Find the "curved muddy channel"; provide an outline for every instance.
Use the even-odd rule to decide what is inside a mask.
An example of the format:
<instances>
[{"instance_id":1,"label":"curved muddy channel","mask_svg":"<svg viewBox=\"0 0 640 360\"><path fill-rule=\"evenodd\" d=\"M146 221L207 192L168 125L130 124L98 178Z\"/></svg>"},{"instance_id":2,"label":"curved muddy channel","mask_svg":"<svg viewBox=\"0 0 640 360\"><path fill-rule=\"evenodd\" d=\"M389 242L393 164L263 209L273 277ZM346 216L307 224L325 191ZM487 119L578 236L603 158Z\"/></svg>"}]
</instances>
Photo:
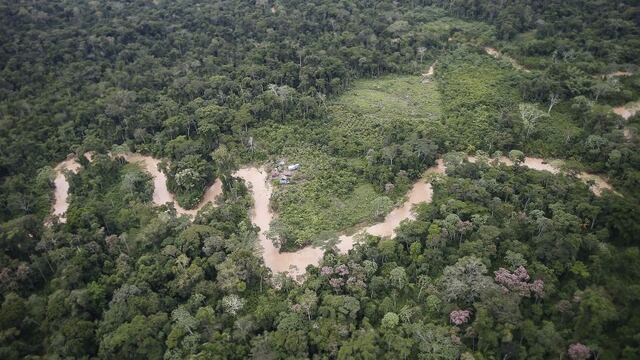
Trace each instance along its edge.
<instances>
[{"instance_id":1,"label":"curved muddy channel","mask_svg":"<svg viewBox=\"0 0 640 360\"><path fill-rule=\"evenodd\" d=\"M152 157L135 153L119 153L114 155L110 154L113 157L123 157L127 162L136 164L151 175L153 180L154 189L152 200L155 205L163 205L167 203L173 203L175 209L178 215L183 215L194 216L205 205L210 202L215 204L215 200L222 192L222 184L220 180L216 179L213 185L206 190L199 204L194 209L186 209L178 205L174 194L169 191L167 187L167 176L159 170L158 165L161 161ZM60 223L65 223L66 219L65 214L69 206L68 196L69 190L69 184L66 178L66 172L77 173L81 167L76 158L69 158L55 167L56 174L54 182L55 187L53 209L52 214L58 216ZM93 155L86 152L85 157L92 162Z\"/></svg>"},{"instance_id":2,"label":"curved muddy channel","mask_svg":"<svg viewBox=\"0 0 640 360\"><path fill-rule=\"evenodd\" d=\"M265 265L271 269L273 273L286 272L294 276L303 274L307 266L311 264L317 265L324 254L321 249L309 246L295 252L280 253L278 248L274 246L272 241L267 236L271 222L274 218L274 214L269 206L272 192L269 173L266 170L253 167L246 167L238 170L234 175L243 179L247 184L253 196L254 201L254 205L251 211L251 219L254 225L260 228L259 237L259 244L262 248L262 252Z\"/></svg>"},{"instance_id":3,"label":"curved muddy channel","mask_svg":"<svg viewBox=\"0 0 640 360\"><path fill-rule=\"evenodd\" d=\"M524 161L521 165L533 170L542 171L546 171L555 174L561 173L562 160L546 160L541 158L529 157L525 157ZM580 172L576 176L585 183L593 180L593 185L590 186L590 190L597 196L600 196L604 190L614 191L612 186L603 178L601 176L592 174L585 172ZM496 161L508 166L513 166L513 161L508 158L503 156L498 159L488 159L489 162ZM468 156L468 161L473 163L477 161L477 158L473 156Z\"/></svg>"},{"instance_id":4,"label":"curved muddy channel","mask_svg":"<svg viewBox=\"0 0 640 360\"><path fill-rule=\"evenodd\" d=\"M153 199L153 203L157 205L162 205L168 203L173 203L177 213L183 215L195 216L200 209L209 202L215 203L215 199L222 193L222 184L220 180L216 179L213 185L206 189L201 200L195 208L191 209L186 209L180 206L177 202L174 194L169 191L167 187L167 178L165 174L160 171L158 167L160 160L152 157L134 153L123 153L115 155L122 157L128 162L138 165L152 176L154 185Z\"/></svg>"},{"instance_id":5,"label":"curved muddy channel","mask_svg":"<svg viewBox=\"0 0 640 360\"><path fill-rule=\"evenodd\" d=\"M68 197L69 193L69 184L66 178L66 173L68 172L77 173L81 166L74 158L70 158L58 164L54 169L56 173L54 181L55 188L54 191L53 215L58 216L60 222L66 222L65 214L68 209L69 205Z\"/></svg>"},{"instance_id":6,"label":"curved muddy channel","mask_svg":"<svg viewBox=\"0 0 640 360\"><path fill-rule=\"evenodd\" d=\"M318 265L323 256L323 251L319 248L309 246L294 252L281 253L267 236L270 224L276 215L271 211L269 204L272 192L269 174L263 169L250 167L241 169L233 175L245 180L250 187L254 200L254 206L251 212L252 223L260 228L259 241L263 251L263 256L265 263L274 273L287 272L293 276L303 275L307 265ZM395 231L402 221L415 219L414 206L421 203L428 203L432 201L433 191L430 183L426 177L430 174L444 174L446 170L442 159L438 159L437 165L428 169L421 180L417 181L408 193L406 201L394 209L385 217L383 221L358 230L352 235L341 235L336 245L339 250L344 253L353 248L356 241L365 234L391 238L395 237ZM546 171L556 174L561 172L559 165L555 165L540 158L527 157L521 165L534 170ZM577 176L584 181L594 180L596 184L590 188L597 196L605 189L612 190L612 188L605 180L598 176L586 173L582 173ZM505 156L496 160L510 167L514 163ZM478 158L468 157L469 162L476 162Z\"/></svg>"},{"instance_id":7,"label":"curved muddy channel","mask_svg":"<svg viewBox=\"0 0 640 360\"><path fill-rule=\"evenodd\" d=\"M279 252L267 235L270 224L275 215L271 210L269 204L272 192L269 173L263 169L253 167L239 169L234 175L246 181L254 198L254 206L251 212L252 223L260 228L259 239L263 252L264 263L275 273L286 272L293 276L303 275L307 265L318 265L325 251L317 247L309 246L294 252ZM403 220L415 218L412 208L416 204L431 201L433 191L430 183L423 179L415 183L409 192L406 201L400 206L391 211L383 221L360 230L354 235L341 235L337 247L342 252L346 252L353 247L355 238L361 234L366 233L377 236L386 237L391 237L395 235L394 231ZM444 173L443 161L439 161L439 165L428 170L427 173Z\"/></svg>"},{"instance_id":8,"label":"curved muddy channel","mask_svg":"<svg viewBox=\"0 0 640 360\"><path fill-rule=\"evenodd\" d=\"M247 183L255 201L250 214L251 222L259 228L259 242L265 264L275 273L286 272L293 276L303 275L308 265L318 265L323 256L323 249L309 246L294 252L281 253L267 236L271 223L275 216L270 207L272 191L269 174L264 168L244 167L232 174L242 179ZM416 182L408 193L404 203L392 210L381 222L359 229L352 235L340 235L337 248L344 253L353 248L355 241L365 234L391 238L395 237L395 231L402 221L415 219L414 206L420 203L428 203L432 201L433 190L428 179L430 174L444 174L446 169L442 159L438 159L437 164L426 171L422 179ZM153 203L157 205L173 202L178 214L193 215L205 204L214 201L221 192L221 183L218 179L205 193L201 202L195 209L187 210L175 204L175 196L166 188L166 175L157 169L159 160L148 156L131 153L119 154L129 162L138 164L153 177L154 184ZM74 159L68 159L56 166L55 197L53 214L60 217L60 221L64 223L64 214L68 208L68 195L69 185L64 176L64 170L77 172L80 166ZM556 174L561 172L557 161L549 163L539 158L526 157L522 165L535 170L546 171ZM600 195L603 189L613 189L602 177L586 173L582 173L577 176L584 181L593 180L596 184L590 187L594 194ZM496 159L488 159L488 161L496 161L510 166L514 163L506 157ZM478 158L470 156L467 161L476 162Z\"/></svg>"}]
</instances>

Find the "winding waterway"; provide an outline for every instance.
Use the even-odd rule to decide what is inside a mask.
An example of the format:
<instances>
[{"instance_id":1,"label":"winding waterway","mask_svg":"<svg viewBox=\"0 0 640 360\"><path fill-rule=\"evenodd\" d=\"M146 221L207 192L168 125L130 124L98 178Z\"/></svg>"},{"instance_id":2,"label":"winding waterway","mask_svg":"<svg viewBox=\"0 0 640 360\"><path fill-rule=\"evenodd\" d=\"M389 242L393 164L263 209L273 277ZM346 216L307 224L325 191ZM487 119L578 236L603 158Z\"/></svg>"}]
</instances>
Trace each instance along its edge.
<instances>
[{"instance_id":1,"label":"winding waterway","mask_svg":"<svg viewBox=\"0 0 640 360\"><path fill-rule=\"evenodd\" d=\"M561 173L562 160L547 160L540 158L530 157L526 157L521 165L533 170L542 171L546 171L555 174ZM600 196L604 190L609 190L614 191L612 186L603 178L601 176L592 174L585 172L580 172L576 176L585 183L591 181L594 183L590 187L591 191L597 196ZM504 156L497 159L493 159L501 163L509 166L513 166L513 161ZM477 158L473 156L468 156L468 162L476 162Z\"/></svg>"},{"instance_id":2,"label":"winding waterway","mask_svg":"<svg viewBox=\"0 0 640 360\"><path fill-rule=\"evenodd\" d=\"M114 156L122 157L128 162L136 164L152 176L154 186L154 190L152 198L153 203L157 205L163 205L167 203L173 203L177 214L193 216L205 205L210 202L215 204L215 200L222 192L222 184L220 180L216 179L213 185L208 187L198 205L192 209L186 209L180 206L177 202L174 194L169 191L167 187L167 178L165 174L159 170L158 165L161 161L152 157L135 153L119 153ZM66 222L65 214L69 206L68 196L69 190L69 185L65 173L68 171L75 173L82 167L75 158L70 158L58 164L55 168L56 175L54 180L55 188L54 192L53 215L59 216L59 221L62 223ZM85 156L91 162L93 158L93 153L86 153Z\"/></svg>"},{"instance_id":3,"label":"winding waterway","mask_svg":"<svg viewBox=\"0 0 640 360\"><path fill-rule=\"evenodd\" d=\"M235 172L234 176L241 178L248 184L254 200L254 205L251 210L251 220L255 226L260 227L259 242L265 264L275 273L286 272L295 277L303 274L308 265L318 265L323 255L323 249L309 246L294 252L279 252L267 235L271 223L275 216L269 205L272 191L269 173L264 168L244 167ZM352 235L341 235L336 247L342 252L346 252L352 248L359 237L366 233L376 236L394 238L396 229L402 221L414 219L413 207L420 203L428 203L432 201L433 190L427 176L431 174L444 174L446 169L442 159L438 159L437 164L426 171L422 179L416 182L408 193L405 202L390 212L381 222L359 229ZM205 193L201 202L195 209L187 210L175 204L175 197L166 187L166 176L158 168L159 160L145 155L130 153L121 154L127 161L138 164L153 177L154 185L153 203L157 205L173 202L178 214L193 215L208 202L214 202L217 196L221 194L221 184L218 179ZM68 195L69 185L64 175L65 171L77 172L81 166L75 159L67 159L56 166L57 173L55 182L54 203L53 214L59 216L61 223L68 208ZM539 158L527 157L522 165L535 170L546 171L556 174L561 172L557 161L550 163ZM600 195L603 189L613 189L604 179L595 175L582 173L577 176L584 181L592 180L596 183L591 188L595 195ZM503 157L496 160L506 165L514 165L510 159ZM468 160L475 163L478 159L471 155Z\"/></svg>"},{"instance_id":4,"label":"winding waterway","mask_svg":"<svg viewBox=\"0 0 640 360\"><path fill-rule=\"evenodd\" d=\"M268 174L265 170L254 168L243 168L234 175L244 179L250 186L254 201L254 206L251 213L252 222L261 229L259 237L265 263L274 273L287 271L292 276L303 275L305 268L309 265L318 265L324 253L320 248L309 246L294 252L281 253L266 236L269 226L275 215L271 210L269 206L272 191ZM408 193L406 201L400 206L394 209L385 217L383 221L360 229L352 235L341 235L336 246L341 252L345 253L353 247L358 238L366 233L376 236L394 238L395 231L402 221L415 219L413 208L416 204L432 202L433 193L432 186L426 177L430 174L444 174L446 169L442 159L438 159L436 166L429 168L425 173L422 179L416 182ZM561 172L557 161L550 163L540 158L527 157L521 166L540 171L546 171L556 174ZM604 189L613 189L610 185L599 176L586 173L582 173L577 176L584 181L594 180L595 184L591 188L595 195L600 195ZM498 161L509 166L513 165L513 161L503 156ZM478 158L468 157L469 162L476 162Z\"/></svg>"},{"instance_id":5,"label":"winding waterway","mask_svg":"<svg viewBox=\"0 0 640 360\"><path fill-rule=\"evenodd\" d=\"M153 199L153 203L157 205L162 205L173 201L177 214L184 215L195 216L200 209L209 202L215 203L215 199L222 193L222 184L220 180L216 179L213 185L206 189L201 200L195 208L191 209L186 209L180 206L177 202L174 194L169 191L167 187L167 178L165 174L160 171L158 167L160 160L152 157L134 153L116 154L123 157L128 162L137 164L152 176L154 185Z\"/></svg>"},{"instance_id":6,"label":"winding waterway","mask_svg":"<svg viewBox=\"0 0 640 360\"><path fill-rule=\"evenodd\" d=\"M66 222L66 218L65 214L69 206L68 194L69 196L69 184L66 178L66 172L77 173L81 166L74 158L70 158L56 165L54 171L56 172L54 182L55 188L54 192L53 215L58 216L60 222Z\"/></svg>"},{"instance_id":7,"label":"winding waterway","mask_svg":"<svg viewBox=\"0 0 640 360\"><path fill-rule=\"evenodd\" d=\"M265 265L271 269L273 273L284 272L289 272L290 275L294 276L303 274L307 266L311 264L318 264L323 255L323 251L321 249L309 246L295 252L280 253L273 243L267 236L270 225L275 216L269 205L272 192L269 173L264 169L253 167L246 167L237 171L234 175L243 179L249 187L254 199L254 205L251 211L251 219L254 225L260 228L259 240Z\"/></svg>"}]
</instances>

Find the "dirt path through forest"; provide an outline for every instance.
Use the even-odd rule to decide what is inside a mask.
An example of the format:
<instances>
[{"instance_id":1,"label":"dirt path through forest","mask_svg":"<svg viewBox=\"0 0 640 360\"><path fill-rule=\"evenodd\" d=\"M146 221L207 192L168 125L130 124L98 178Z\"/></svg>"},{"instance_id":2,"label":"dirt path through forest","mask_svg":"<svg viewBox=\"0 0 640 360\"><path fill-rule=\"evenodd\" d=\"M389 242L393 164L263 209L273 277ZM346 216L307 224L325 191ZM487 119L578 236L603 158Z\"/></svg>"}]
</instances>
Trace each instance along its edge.
<instances>
[{"instance_id":1,"label":"dirt path through forest","mask_svg":"<svg viewBox=\"0 0 640 360\"><path fill-rule=\"evenodd\" d=\"M430 82L432 78L435 73L435 67L437 63L437 61L430 66L427 72L422 74L422 78L421 82L424 84Z\"/></svg>"},{"instance_id":2,"label":"dirt path through forest","mask_svg":"<svg viewBox=\"0 0 640 360\"><path fill-rule=\"evenodd\" d=\"M631 76L635 73L628 71L616 71L604 75L605 78L620 77L624 77Z\"/></svg>"},{"instance_id":3,"label":"dirt path through forest","mask_svg":"<svg viewBox=\"0 0 640 360\"><path fill-rule=\"evenodd\" d=\"M627 120L636 114L640 109L640 101L634 101L626 104L622 106L614 107L612 111ZM502 53L495 48L489 47L485 47L484 50L487 54L497 59L505 59L511 63L514 68L528 73L530 71L520 64L514 59L509 56ZM628 71L617 71L601 75L594 75L595 78L604 78L608 79L614 77L622 77L631 76L635 73ZM625 139L630 140L633 138L633 134L630 128L625 126L623 129ZM426 74L423 74L423 79L424 77Z\"/></svg>"},{"instance_id":4,"label":"dirt path through forest","mask_svg":"<svg viewBox=\"0 0 640 360\"><path fill-rule=\"evenodd\" d=\"M509 56L502 53L495 48L489 47L485 47L484 49L487 54L497 59L506 59L515 69L523 71L528 73L530 70L525 68L525 67L520 64L514 59Z\"/></svg>"}]
</instances>

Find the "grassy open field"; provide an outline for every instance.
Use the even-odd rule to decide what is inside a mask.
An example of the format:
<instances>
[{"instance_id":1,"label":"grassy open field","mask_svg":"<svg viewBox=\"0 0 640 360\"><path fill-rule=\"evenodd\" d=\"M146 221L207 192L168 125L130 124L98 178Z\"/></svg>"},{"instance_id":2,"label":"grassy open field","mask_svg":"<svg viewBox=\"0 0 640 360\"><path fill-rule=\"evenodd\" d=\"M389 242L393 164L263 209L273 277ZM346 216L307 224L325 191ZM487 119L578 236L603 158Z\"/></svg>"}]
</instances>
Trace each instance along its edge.
<instances>
[{"instance_id":1,"label":"grassy open field","mask_svg":"<svg viewBox=\"0 0 640 360\"><path fill-rule=\"evenodd\" d=\"M435 81L423 82L420 76L389 76L376 79L359 81L347 92L328 104L329 120L325 123L296 128L289 126L273 125L258 132L257 136L271 154L279 154L274 160L284 159L289 163L300 163L303 167L292 176L292 182L287 185L279 185L274 181L275 190L272 203L279 215L274 228L284 240L283 249L292 248L313 242L316 238L339 232L364 222L372 222L380 218L393 207L394 203L400 200L412 182L410 173L396 171L390 159L384 159L381 154L389 149L403 150L420 139L440 140L442 129L440 106L441 102ZM391 182L394 186L392 190L385 191L385 184ZM381 181L380 174L386 175L392 181Z\"/></svg>"}]
</instances>

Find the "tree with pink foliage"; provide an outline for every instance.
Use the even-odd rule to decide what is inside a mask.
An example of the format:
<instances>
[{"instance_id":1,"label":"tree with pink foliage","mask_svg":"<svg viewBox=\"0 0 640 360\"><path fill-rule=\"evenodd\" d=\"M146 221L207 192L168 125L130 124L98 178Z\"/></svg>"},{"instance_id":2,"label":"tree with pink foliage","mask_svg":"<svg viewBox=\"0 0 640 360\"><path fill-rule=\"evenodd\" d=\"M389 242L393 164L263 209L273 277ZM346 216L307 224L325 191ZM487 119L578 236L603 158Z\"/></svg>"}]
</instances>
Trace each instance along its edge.
<instances>
[{"instance_id":1,"label":"tree with pink foliage","mask_svg":"<svg viewBox=\"0 0 640 360\"><path fill-rule=\"evenodd\" d=\"M503 286L509 290L518 292L522 296L528 296L529 292L528 288L528 284L521 279L525 278L529 278L527 273L525 277L526 270L522 271L518 271L523 267L519 267L516 272L512 273L506 269L502 268L494 272L495 276L495 281Z\"/></svg>"},{"instance_id":2,"label":"tree with pink foliage","mask_svg":"<svg viewBox=\"0 0 640 360\"><path fill-rule=\"evenodd\" d=\"M341 276L345 276L349 275L349 269L346 265L342 264L335 267L335 273Z\"/></svg>"},{"instance_id":3,"label":"tree with pink foliage","mask_svg":"<svg viewBox=\"0 0 640 360\"><path fill-rule=\"evenodd\" d=\"M544 284L543 280L539 279L537 279L530 285L530 289L533 294L538 298L542 298L544 294Z\"/></svg>"},{"instance_id":4,"label":"tree with pink foliage","mask_svg":"<svg viewBox=\"0 0 640 360\"><path fill-rule=\"evenodd\" d=\"M334 271L332 267L328 266L323 266L320 272L322 276L328 276L332 275Z\"/></svg>"},{"instance_id":5,"label":"tree with pink foliage","mask_svg":"<svg viewBox=\"0 0 640 360\"><path fill-rule=\"evenodd\" d=\"M571 360L585 360L589 359L591 355L591 351L589 347L580 343L576 343L571 345L570 344L568 351L568 355Z\"/></svg>"},{"instance_id":6,"label":"tree with pink foliage","mask_svg":"<svg viewBox=\"0 0 640 360\"><path fill-rule=\"evenodd\" d=\"M503 267L494 272L495 276L495 281L504 287L505 292L512 291L517 292L520 296L524 296L528 297L532 294L538 298L542 297L544 293L544 282L540 279L536 279L533 283L529 283L530 277L527 270L523 266L519 266L513 273Z\"/></svg>"},{"instance_id":7,"label":"tree with pink foliage","mask_svg":"<svg viewBox=\"0 0 640 360\"><path fill-rule=\"evenodd\" d=\"M529 280L531 278L530 277L527 270L522 266L520 266L514 271L514 275L521 281L525 282Z\"/></svg>"},{"instance_id":8,"label":"tree with pink foliage","mask_svg":"<svg viewBox=\"0 0 640 360\"><path fill-rule=\"evenodd\" d=\"M471 315L471 311L469 310L455 310L450 313L450 320L453 324L457 325L461 325L467 323L469 320Z\"/></svg>"},{"instance_id":9,"label":"tree with pink foliage","mask_svg":"<svg viewBox=\"0 0 640 360\"><path fill-rule=\"evenodd\" d=\"M340 288L344 285L344 280L340 278L333 278L329 280L329 284L336 290Z\"/></svg>"}]
</instances>

